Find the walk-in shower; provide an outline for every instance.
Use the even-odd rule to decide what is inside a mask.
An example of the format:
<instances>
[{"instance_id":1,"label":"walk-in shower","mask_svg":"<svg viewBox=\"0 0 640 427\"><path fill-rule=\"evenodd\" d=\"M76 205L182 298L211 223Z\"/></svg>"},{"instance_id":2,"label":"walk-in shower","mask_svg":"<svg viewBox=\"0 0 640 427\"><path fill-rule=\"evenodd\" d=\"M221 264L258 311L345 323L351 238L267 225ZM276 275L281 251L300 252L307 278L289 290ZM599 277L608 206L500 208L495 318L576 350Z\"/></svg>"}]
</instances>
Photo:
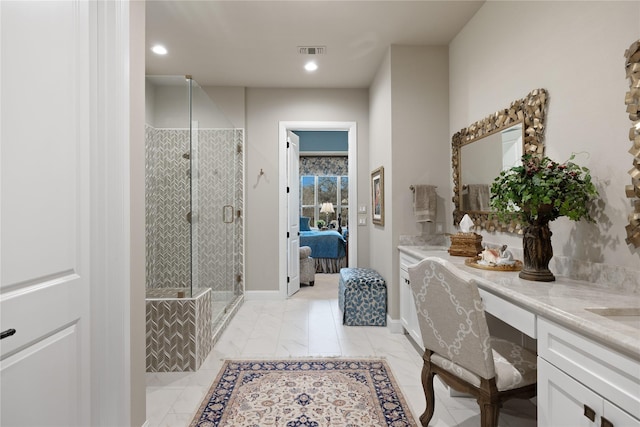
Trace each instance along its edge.
<instances>
[{"instance_id":1,"label":"walk-in shower","mask_svg":"<svg viewBox=\"0 0 640 427\"><path fill-rule=\"evenodd\" d=\"M243 228L243 175L244 143L243 129L234 128L203 89L189 76L147 76L146 87L146 326L147 371L188 371L197 370L242 299L244 293Z\"/></svg>"}]
</instances>

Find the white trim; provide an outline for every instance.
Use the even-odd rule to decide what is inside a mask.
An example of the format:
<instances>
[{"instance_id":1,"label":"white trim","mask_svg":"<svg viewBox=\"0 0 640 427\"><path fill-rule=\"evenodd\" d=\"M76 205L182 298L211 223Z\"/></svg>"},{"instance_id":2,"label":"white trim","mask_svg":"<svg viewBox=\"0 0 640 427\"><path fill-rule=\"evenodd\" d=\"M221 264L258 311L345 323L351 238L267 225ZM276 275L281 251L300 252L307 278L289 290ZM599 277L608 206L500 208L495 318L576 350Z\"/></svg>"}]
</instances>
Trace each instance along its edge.
<instances>
[{"instance_id":1,"label":"white trim","mask_svg":"<svg viewBox=\"0 0 640 427\"><path fill-rule=\"evenodd\" d=\"M131 421L131 391L132 378L131 365L130 236L130 89L129 58L130 46L129 19L129 2L90 2L94 19L92 24L94 33L91 76L92 105L91 110L91 251L91 408L91 425L129 425Z\"/></svg>"},{"instance_id":2,"label":"white trim","mask_svg":"<svg viewBox=\"0 0 640 427\"><path fill-rule=\"evenodd\" d=\"M388 313L387 315L387 326L390 332L394 334L405 334L404 329L402 323L400 319L392 319Z\"/></svg>"},{"instance_id":3,"label":"white trim","mask_svg":"<svg viewBox=\"0 0 640 427\"><path fill-rule=\"evenodd\" d=\"M349 204L349 267L357 267L357 209L358 205L357 178L357 125L355 121L342 122L320 121L279 121L279 128L278 152L279 160L279 237L279 281L280 285L279 292L281 299L287 299L287 288L286 284L287 272L287 245L286 234L288 213L287 208L287 166L286 145L287 131L303 130L308 131L348 131Z\"/></svg>"},{"instance_id":4,"label":"white trim","mask_svg":"<svg viewBox=\"0 0 640 427\"><path fill-rule=\"evenodd\" d=\"M320 156L349 156L348 152L342 151L300 151L300 157L309 156L319 157Z\"/></svg>"}]
</instances>

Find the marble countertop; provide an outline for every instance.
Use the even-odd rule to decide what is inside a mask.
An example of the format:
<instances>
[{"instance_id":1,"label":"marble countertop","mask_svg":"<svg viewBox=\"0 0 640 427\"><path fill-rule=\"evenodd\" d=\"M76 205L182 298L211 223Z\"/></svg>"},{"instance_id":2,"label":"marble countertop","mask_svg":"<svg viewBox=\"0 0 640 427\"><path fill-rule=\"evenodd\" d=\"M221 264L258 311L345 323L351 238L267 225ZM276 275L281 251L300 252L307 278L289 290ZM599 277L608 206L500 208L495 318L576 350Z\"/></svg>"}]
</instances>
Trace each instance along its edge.
<instances>
[{"instance_id":1,"label":"marble countertop","mask_svg":"<svg viewBox=\"0 0 640 427\"><path fill-rule=\"evenodd\" d=\"M619 308L640 310L640 295L617 292L585 282L557 276L555 282L537 282L520 279L517 272L488 271L464 265L465 257L450 256L445 247L398 246L400 251L417 258L436 257L445 259L456 265L462 271L473 276L480 287L531 312L560 324L610 348L618 351L640 362L640 326L636 327L586 310L593 308Z\"/></svg>"}]
</instances>

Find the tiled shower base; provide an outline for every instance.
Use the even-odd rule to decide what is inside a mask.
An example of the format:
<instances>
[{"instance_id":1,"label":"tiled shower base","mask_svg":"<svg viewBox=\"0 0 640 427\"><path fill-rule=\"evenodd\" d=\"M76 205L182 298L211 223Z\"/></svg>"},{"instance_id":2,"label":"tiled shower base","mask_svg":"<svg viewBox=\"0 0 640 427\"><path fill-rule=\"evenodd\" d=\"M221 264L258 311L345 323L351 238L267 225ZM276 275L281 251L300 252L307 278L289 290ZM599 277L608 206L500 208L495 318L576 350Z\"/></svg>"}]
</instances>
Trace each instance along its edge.
<instances>
[{"instance_id":1,"label":"tiled shower base","mask_svg":"<svg viewBox=\"0 0 640 427\"><path fill-rule=\"evenodd\" d=\"M193 297L177 298L177 293L186 289L147 289L146 308L146 372L175 372L196 371L200 366L213 347L212 331L212 297L211 290L207 288L199 290Z\"/></svg>"},{"instance_id":2,"label":"tiled shower base","mask_svg":"<svg viewBox=\"0 0 640 427\"><path fill-rule=\"evenodd\" d=\"M179 292L187 292L186 288L156 288L146 290L146 372L176 372L197 371L244 300L242 295L227 301L232 296L227 293L212 292L209 288L198 289L192 298L176 298Z\"/></svg>"}]
</instances>

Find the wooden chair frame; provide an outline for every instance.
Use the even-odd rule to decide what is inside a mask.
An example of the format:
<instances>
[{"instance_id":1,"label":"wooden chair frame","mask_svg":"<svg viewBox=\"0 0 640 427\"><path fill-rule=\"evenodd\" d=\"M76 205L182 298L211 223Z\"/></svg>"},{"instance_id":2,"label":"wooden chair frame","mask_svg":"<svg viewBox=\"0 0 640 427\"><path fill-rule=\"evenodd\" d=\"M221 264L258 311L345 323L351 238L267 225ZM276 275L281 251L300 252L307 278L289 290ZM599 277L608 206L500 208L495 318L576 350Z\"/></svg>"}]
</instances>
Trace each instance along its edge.
<instances>
[{"instance_id":1,"label":"wooden chair frame","mask_svg":"<svg viewBox=\"0 0 640 427\"><path fill-rule=\"evenodd\" d=\"M480 407L482 427L497 427L500 409L505 401L515 398L529 399L535 397L537 393L537 384L535 383L518 388L499 392L496 386L495 378L487 379L481 378L480 388L465 381L431 362L432 350L426 349L423 355L423 365L421 377L426 400L426 410L420 417L420 421L423 427L427 427L434 414L435 404L435 398L433 382L435 375L439 376L444 383L458 392L469 394L475 397Z\"/></svg>"}]
</instances>

